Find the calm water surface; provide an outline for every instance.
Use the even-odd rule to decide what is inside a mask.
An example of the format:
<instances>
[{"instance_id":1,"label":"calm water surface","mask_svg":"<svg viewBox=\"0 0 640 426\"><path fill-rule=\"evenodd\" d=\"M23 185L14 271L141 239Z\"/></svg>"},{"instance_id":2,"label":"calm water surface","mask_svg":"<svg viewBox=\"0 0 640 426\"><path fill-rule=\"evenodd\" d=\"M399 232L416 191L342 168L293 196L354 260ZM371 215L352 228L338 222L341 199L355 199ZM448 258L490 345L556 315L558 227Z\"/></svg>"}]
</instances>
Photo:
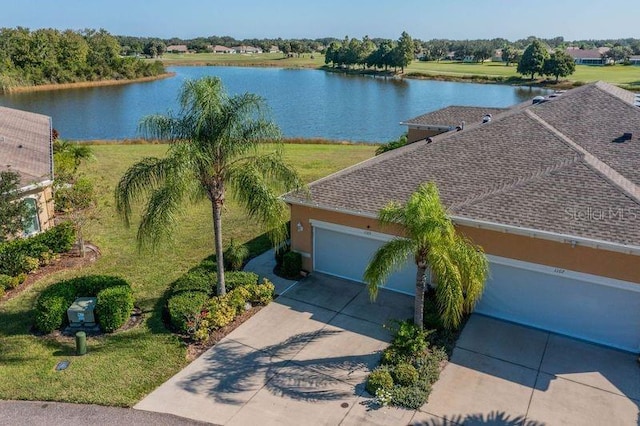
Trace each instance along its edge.
<instances>
[{"instance_id":1,"label":"calm water surface","mask_svg":"<svg viewBox=\"0 0 640 426\"><path fill-rule=\"evenodd\" d=\"M378 142L397 138L407 128L399 125L400 121L453 104L504 107L547 93L544 89L517 88L511 86L416 80L404 80L365 76L348 76L316 70L296 70L264 68L212 67L172 67L176 77L157 81L125 85L18 94L0 96L0 105L42 113L53 117L53 124L63 138L80 140L133 138L139 136L137 126L141 116L178 110L177 95L184 80L211 75L220 77L229 92L233 94L248 92L259 94L267 100L274 118L286 137L317 137L339 140Z\"/></svg>"}]
</instances>

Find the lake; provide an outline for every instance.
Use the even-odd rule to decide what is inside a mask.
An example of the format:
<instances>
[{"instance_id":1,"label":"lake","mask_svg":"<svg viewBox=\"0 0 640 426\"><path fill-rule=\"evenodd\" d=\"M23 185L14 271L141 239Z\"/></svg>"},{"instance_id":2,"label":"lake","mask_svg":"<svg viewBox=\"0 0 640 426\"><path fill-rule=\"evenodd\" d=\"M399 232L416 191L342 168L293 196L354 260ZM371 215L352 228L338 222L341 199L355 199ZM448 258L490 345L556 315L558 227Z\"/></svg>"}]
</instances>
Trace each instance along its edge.
<instances>
[{"instance_id":1,"label":"lake","mask_svg":"<svg viewBox=\"0 0 640 426\"><path fill-rule=\"evenodd\" d=\"M504 107L550 92L544 89L515 87L503 85L446 82L350 75L307 69L250 68L238 67L170 67L177 76L167 79L126 85L4 95L0 96L0 105L50 115L53 119L53 125L64 139L80 140L133 138L138 136L137 127L140 118L146 115L178 110L177 96L183 81L211 75L220 77L230 94L250 92L258 94L266 99L271 109L274 120L278 123L286 137L319 138L354 141L379 142L395 139L407 129L398 122L450 105L466 105Z\"/></svg>"}]
</instances>

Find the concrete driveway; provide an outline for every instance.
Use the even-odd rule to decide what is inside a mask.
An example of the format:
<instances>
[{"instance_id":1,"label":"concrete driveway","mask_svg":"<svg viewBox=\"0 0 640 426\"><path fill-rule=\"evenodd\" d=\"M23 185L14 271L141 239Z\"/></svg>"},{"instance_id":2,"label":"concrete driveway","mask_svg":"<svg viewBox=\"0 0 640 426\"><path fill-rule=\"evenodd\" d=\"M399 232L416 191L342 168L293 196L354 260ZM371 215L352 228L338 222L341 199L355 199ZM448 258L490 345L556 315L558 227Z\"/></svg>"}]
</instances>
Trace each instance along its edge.
<instances>
[{"instance_id":1,"label":"concrete driveway","mask_svg":"<svg viewBox=\"0 0 640 426\"><path fill-rule=\"evenodd\" d=\"M412 318L413 297L382 290L376 302L371 304L365 285L315 274L292 287L192 363L137 404L134 408L171 414L217 424L242 425L259 423L263 425L362 424L408 424L415 412L395 409L373 410L371 406L371 399L365 395L363 384L369 371L378 364L380 353L390 341L390 332L382 326L392 319Z\"/></svg>"},{"instance_id":2,"label":"concrete driveway","mask_svg":"<svg viewBox=\"0 0 640 426\"><path fill-rule=\"evenodd\" d=\"M429 400L413 418L412 424L419 425L482 424L503 425L640 425L640 366L635 355L603 347L478 315L472 315L459 340L450 362L444 369L430 396Z\"/></svg>"}]
</instances>

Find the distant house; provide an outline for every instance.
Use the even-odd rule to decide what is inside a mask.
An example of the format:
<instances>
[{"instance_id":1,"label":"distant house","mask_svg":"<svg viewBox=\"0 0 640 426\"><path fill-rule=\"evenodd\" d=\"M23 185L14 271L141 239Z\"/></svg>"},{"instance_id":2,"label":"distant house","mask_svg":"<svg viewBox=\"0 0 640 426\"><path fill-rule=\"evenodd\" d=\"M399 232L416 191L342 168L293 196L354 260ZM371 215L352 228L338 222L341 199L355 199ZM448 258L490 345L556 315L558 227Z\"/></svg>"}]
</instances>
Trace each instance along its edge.
<instances>
[{"instance_id":1,"label":"distant house","mask_svg":"<svg viewBox=\"0 0 640 426\"><path fill-rule=\"evenodd\" d=\"M418 116L400 123L408 127L407 141L410 143L432 137L450 131L464 129L465 125L469 125L481 123L485 118L504 111L504 109L500 108L469 106L450 106L445 108Z\"/></svg>"},{"instance_id":2,"label":"distant house","mask_svg":"<svg viewBox=\"0 0 640 426\"><path fill-rule=\"evenodd\" d=\"M210 49L213 53L222 54L229 54L236 53L236 51L232 48L225 46L219 45L215 45L210 48Z\"/></svg>"},{"instance_id":3,"label":"distant house","mask_svg":"<svg viewBox=\"0 0 640 426\"><path fill-rule=\"evenodd\" d=\"M183 45L171 45L167 46L166 51L166 52L171 53L186 53L190 52L186 45L182 44Z\"/></svg>"},{"instance_id":4,"label":"distant house","mask_svg":"<svg viewBox=\"0 0 640 426\"><path fill-rule=\"evenodd\" d=\"M629 63L632 65L640 65L640 55L629 56Z\"/></svg>"},{"instance_id":5,"label":"distant house","mask_svg":"<svg viewBox=\"0 0 640 426\"><path fill-rule=\"evenodd\" d=\"M52 185L53 181L53 159L51 118L47 116L0 106L0 171L13 171L18 173L20 177L20 185L18 197L26 200L31 208L32 213L25 223L24 230L24 235L31 235L47 229L53 226L54 208Z\"/></svg>"},{"instance_id":6,"label":"distant house","mask_svg":"<svg viewBox=\"0 0 640 426\"><path fill-rule=\"evenodd\" d=\"M256 47L243 45L239 45L241 46L236 46L232 48L235 52L241 54L245 53L256 54L262 53L261 49Z\"/></svg>"},{"instance_id":7,"label":"distant house","mask_svg":"<svg viewBox=\"0 0 640 426\"><path fill-rule=\"evenodd\" d=\"M605 58L603 55L609 51L609 48L603 47L595 49L582 49L575 47L570 47L565 50L567 54L571 56L574 60L576 64L583 65L604 65L613 63L613 59Z\"/></svg>"},{"instance_id":8,"label":"distant house","mask_svg":"<svg viewBox=\"0 0 640 426\"><path fill-rule=\"evenodd\" d=\"M281 51L279 47L275 45L271 45L273 46L270 46L268 54L269 53L280 53Z\"/></svg>"}]
</instances>

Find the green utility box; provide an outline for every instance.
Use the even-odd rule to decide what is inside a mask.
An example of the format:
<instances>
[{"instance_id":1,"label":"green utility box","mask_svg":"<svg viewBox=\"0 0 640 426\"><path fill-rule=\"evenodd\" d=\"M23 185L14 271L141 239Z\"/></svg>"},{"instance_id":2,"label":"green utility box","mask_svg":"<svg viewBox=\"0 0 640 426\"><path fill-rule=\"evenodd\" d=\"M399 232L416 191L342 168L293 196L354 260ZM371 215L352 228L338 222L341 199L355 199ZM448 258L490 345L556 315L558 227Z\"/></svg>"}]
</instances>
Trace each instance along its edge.
<instances>
[{"instance_id":1,"label":"green utility box","mask_svg":"<svg viewBox=\"0 0 640 426\"><path fill-rule=\"evenodd\" d=\"M70 327L92 327L96 325L94 313L97 299L94 297L81 297L76 299L72 305L67 310Z\"/></svg>"}]
</instances>

